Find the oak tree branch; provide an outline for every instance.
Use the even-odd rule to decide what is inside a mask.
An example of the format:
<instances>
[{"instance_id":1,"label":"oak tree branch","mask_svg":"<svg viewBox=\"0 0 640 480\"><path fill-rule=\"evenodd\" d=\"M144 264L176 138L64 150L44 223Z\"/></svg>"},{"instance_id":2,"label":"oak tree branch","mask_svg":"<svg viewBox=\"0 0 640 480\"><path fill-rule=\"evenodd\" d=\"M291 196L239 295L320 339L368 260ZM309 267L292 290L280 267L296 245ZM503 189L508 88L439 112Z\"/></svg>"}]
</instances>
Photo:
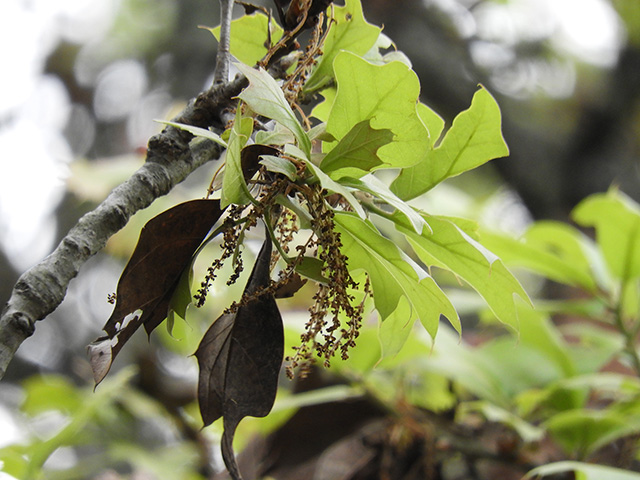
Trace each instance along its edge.
<instances>
[{"instance_id":1,"label":"oak tree branch","mask_svg":"<svg viewBox=\"0 0 640 480\"><path fill-rule=\"evenodd\" d=\"M127 224L130 217L136 212L149 206L155 199L168 193L198 167L211 160L219 158L222 152L221 147L210 141L192 142L192 134L172 127L166 127L162 132L150 139L145 164L126 181L114 189L96 209L84 215L62 240L55 250L41 262L24 273L18 280L0 316L0 380L4 375L8 365L22 342L34 333L36 321L44 319L57 308L64 299L69 283L78 273L83 264L106 245L108 239ZM225 112L233 102L233 98L247 85L247 80L241 75L232 81L215 85L195 98L173 121L204 128L213 127L221 130L226 123Z\"/></svg>"}]
</instances>

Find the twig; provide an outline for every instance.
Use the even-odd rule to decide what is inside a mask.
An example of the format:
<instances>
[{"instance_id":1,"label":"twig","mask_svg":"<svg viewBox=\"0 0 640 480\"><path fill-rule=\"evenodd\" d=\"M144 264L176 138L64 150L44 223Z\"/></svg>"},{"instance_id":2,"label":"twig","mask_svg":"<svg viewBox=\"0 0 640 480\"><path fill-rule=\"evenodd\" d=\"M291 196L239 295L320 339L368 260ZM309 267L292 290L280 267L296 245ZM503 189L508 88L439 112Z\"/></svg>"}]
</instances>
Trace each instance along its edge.
<instances>
[{"instance_id":1,"label":"twig","mask_svg":"<svg viewBox=\"0 0 640 480\"><path fill-rule=\"evenodd\" d=\"M214 85L223 83L228 81L230 66L230 35L233 6L234 0L220 0L220 19L221 23L220 30L220 39L216 59L216 67L214 77Z\"/></svg>"},{"instance_id":2,"label":"twig","mask_svg":"<svg viewBox=\"0 0 640 480\"><path fill-rule=\"evenodd\" d=\"M83 216L62 240L52 254L23 274L14 287L10 298L0 316L0 380L4 375L8 365L22 342L34 333L36 321L44 319L57 308L64 298L69 284L86 261L105 246L108 239L127 224L130 217L136 212L149 206L156 198L169 193L174 186L182 181L194 170L208 161L219 158L222 152L221 147L213 142L199 142L190 147L192 135L187 132L168 126L159 134L149 140L146 163L125 182L113 190L97 208ZM217 85L202 93L188 105L173 121L206 128L210 126L223 128L225 111L231 107L232 101L248 83L244 77L238 77L233 81Z\"/></svg>"}]
</instances>

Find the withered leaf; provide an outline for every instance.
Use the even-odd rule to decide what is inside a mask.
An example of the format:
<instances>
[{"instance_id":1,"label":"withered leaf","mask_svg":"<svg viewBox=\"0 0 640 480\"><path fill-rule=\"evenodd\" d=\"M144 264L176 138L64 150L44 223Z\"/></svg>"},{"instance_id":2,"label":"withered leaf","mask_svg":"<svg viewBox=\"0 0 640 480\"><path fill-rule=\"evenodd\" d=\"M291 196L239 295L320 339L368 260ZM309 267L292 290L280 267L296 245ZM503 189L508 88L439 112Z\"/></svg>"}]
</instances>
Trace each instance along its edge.
<instances>
[{"instance_id":1,"label":"withered leaf","mask_svg":"<svg viewBox=\"0 0 640 480\"><path fill-rule=\"evenodd\" d=\"M258 144L252 144L244 147L241 152L241 164L245 179L247 181L252 178L254 174L258 171L260 165L259 161L261 156L266 155L279 156L280 152L277 148L268 145Z\"/></svg>"},{"instance_id":2,"label":"withered leaf","mask_svg":"<svg viewBox=\"0 0 640 480\"><path fill-rule=\"evenodd\" d=\"M205 427L222 416L224 429L222 444L223 458L232 478L241 479L234 456L232 444L236 428L241 419L247 416L264 417L270 412L275 399L278 377L284 353L284 340L282 320L273 295L269 293L257 295L270 281L269 269L272 247L271 241L267 237L258 256L243 295L248 301L242 303L234 313L224 314L217 319L205 334L195 354L200 368L198 391L199 406Z\"/></svg>"},{"instance_id":3,"label":"withered leaf","mask_svg":"<svg viewBox=\"0 0 640 480\"><path fill-rule=\"evenodd\" d=\"M170 301L184 270L189 267L194 253L223 212L218 200L209 200L199 199L180 204L158 215L149 221L142 230L136 247L120 278L117 288L117 301L113 312L103 329L108 334L89 346L90 359L96 384L100 382L108 372L112 362L122 347L142 324L149 335L167 316Z\"/></svg>"}]
</instances>

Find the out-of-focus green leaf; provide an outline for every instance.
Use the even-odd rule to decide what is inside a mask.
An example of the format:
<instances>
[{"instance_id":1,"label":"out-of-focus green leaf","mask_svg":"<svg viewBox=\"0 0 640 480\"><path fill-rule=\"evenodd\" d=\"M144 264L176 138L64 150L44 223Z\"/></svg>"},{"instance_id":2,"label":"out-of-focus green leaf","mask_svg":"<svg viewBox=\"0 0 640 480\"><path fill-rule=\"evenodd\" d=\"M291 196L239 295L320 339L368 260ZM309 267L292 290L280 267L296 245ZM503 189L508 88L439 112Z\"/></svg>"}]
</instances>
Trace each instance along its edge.
<instances>
[{"instance_id":1,"label":"out-of-focus green leaf","mask_svg":"<svg viewBox=\"0 0 640 480\"><path fill-rule=\"evenodd\" d=\"M290 130L293 134L298 142L299 147L309 156L311 148L311 143L305 131L287 102L281 89L276 80L263 69L254 69L243 64L236 64L239 70L246 76L250 83L250 85L242 91L238 97L247 103L253 111L268 118L275 120Z\"/></svg>"},{"instance_id":2,"label":"out-of-focus green leaf","mask_svg":"<svg viewBox=\"0 0 640 480\"><path fill-rule=\"evenodd\" d=\"M225 160L225 167L222 186L221 199L221 208L224 208L231 204L237 204L241 205L249 203L253 200L245 180L244 172L242 166L242 149L246 144L251 135L253 128L253 119L249 117L243 117L240 109L238 108L236 118L230 134Z\"/></svg>"},{"instance_id":3,"label":"out-of-focus green leaf","mask_svg":"<svg viewBox=\"0 0 640 480\"><path fill-rule=\"evenodd\" d=\"M370 275L375 305L383 322L387 320L398 307L401 298L405 297L427 331L434 338L436 334L441 314L445 316L459 332L460 326L458 315L447 297L428 274L399 250L396 244L381 235L370 222L363 220L352 214L336 212L335 218L336 230L341 234L342 252L348 257L350 270L364 269Z\"/></svg>"},{"instance_id":4,"label":"out-of-focus green leaf","mask_svg":"<svg viewBox=\"0 0 640 480\"><path fill-rule=\"evenodd\" d=\"M626 282L640 277L640 206L630 198L615 189L611 189L605 194L595 194L582 201L572 212L573 219L582 226L594 227L596 231L597 242L602 250L604 257L611 272L614 276Z\"/></svg>"},{"instance_id":5,"label":"out-of-focus green leaf","mask_svg":"<svg viewBox=\"0 0 640 480\"><path fill-rule=\"evenodd\" d=\"M529 303L528 296L517 280L506 268L499 258L470 237L454 224L446 219L435 216L426 217L433 232L424 231L420 234L409 227L404 219L395 214L394 218L397 227L407 238L422 261L429 265L434 265L446 268L467 282L481 295L499 320L517 330L518 326L518 314L515 301L515 295Z\"/></svg>"},{"instance_id":6,"label":"out-of-focus green leaf","mask_svg":"<svg viewBox=\"0 0 640 480\"><path fill-rule=\"evenodd\" d=\"M488 420L494 422L498 422L511 427L517 432L524 442L529 443L538 441L543 438L545 433L544 429L536 426L526 421L509 411L486 401L475 401L473 402L466 402L462 407L462 414L469 412L479 412Z\"/></svg>"},{"instance_id":7,"label":"out-of-focus green leaf","mask_svg":"<svg viewBox=\"0 0 640 480\"><path fill-rule=\"evenodd\" d=\"M87 393L79 408L73 412L68 423L55 435L34 445L30 452L31 456L25 478L36 478L36 472L40 471L44 463L56 449L63 446L72 445L78 441L79 435L90 420L95 416L101 413L123 390L135 373L133 369L127 368L122 370L116 375L104 381L93 395Z\"/></svg>"},{"instance_id":8,"label":"out-of-focus green leaf","mask_svg":"<svg viewBox=\"0 0 640 480\"><path fill-rule=\"evenodd\" d=\"M546 221L534 224L520 239L516 239L509 235L489 232L482 232L481 237L483 244L497 253L506 263L527 268L554 281L570 285L578 286L590 292L595 292L596 284L591 271L591 264L587 256L584 252L591 247L589 239L570 226L557 222Z\"/></svg>"},{"instance_id":9,"label":"out-of-focus green leaf","mask_svg":"<svg viewBox=\"0 0 640 480\"><path fill-rule=\"evenodd\" d=\"M323 88L333 80L333 66L336 56L344 50L359 55L364 55L375 44L379 37L381 29L367 22L364 17L360 0L345 0L345 7L334 7L334 22L326 39L323 48L324 53L317 66L313 71L304 87L305 92L310 93Z\"/></svg>"},{"instance_id":10,"label":"out-of-focus green leaf","mask_svg":"<svg viewBox=\"0 0 640 480\"><path fill-rule=\"evenodd\" d=\"M527 473L524 479L540 479L538 478L569 472L574 472L576 480L640 480L640 474L629 471L601 465L572 461L562 461L548 464L536 468Z\"/></svg>"},{"instance_id":11,"label":"out-of-focus green leaf","mask_svg":"<svg viewBox=\"0 0 640 480\"><path fill-rule=\"evenodd\" d=\"M386 168L406 167L416 164L424 158L429 147L429 136L425 125L418 115L416 106L420 90L419 80L416 74L404 64L395 62L381 66L371 64L359 57L350 53L344 52L335 57L334 65L338 90L327 123L327 131L337 139L341 139L358 123L370 119L370 126L375 129L390 129L395 135L394 141L379 148L377 153ZM325 152L336 146L324 143Z\"/></svg>"},{"instance_id":12,"label":"out-of-focus green leaf","mask_svg":"<svg viewBox=\"0 0 640 480\"><path fill-rule=\"evenodd\" d=\"M599 410L575 409L558 413L546 421L544 425L552 436L565 450L568 454L572 454L582 458L603 446L617 439L637 431L640 424L640 418L630 418L610 409Z\"/></svg>"},{"instance_id":13,"label":"out-of-focus green leaf","mask_svg":"<svg viewBox=\"0 0 640 480\"><path fill-rule=\"evenodd\" d=\"M67 413L71 413L78 409L82 403L82 395L76 387L67 379L61 376L53 375L47 375L43 376L34 376L27 378L23 384L25 395L25 399L21 408L24 413L33 416L51 410L56 410Z\"/></svg>"},{"instance_id":14,"label":"out-of-focus green leaf","mask_svg":"<svg viewBox=\"0 0 640 480\"><path fill-rule=\"evenodd\" d=\"M411 199L426 192L447 178L455 176L479 166L493 159L506 156L509 152L501 133L501 116L499 106L486 89L480 88L474 95L470 108L458 115L438 147L423 155L419 163L408 169L404 169L393 183L391 188L400 198Z\"/></svg>"},{"instance_id":15,"label":"out-of-focus green leaf","mask_svg":"<svg viewBox=\"0 0 640 480\"><path fill-rule=\"evenodd\" d=\"M390 129L375 129L371 127L369 118L353 126L351 130L340 140L321 162L320 168L334 179L346 176L356 178L360 177L383 163L377 154L379 148L391 142L394 136Z\"/></svg>"},{"instance_id":16,"label":"out-of-focus green leaf","mask_svg":"<svg viewBox=\"0 0 640 480\"><path fill-rule=\"evenodd\" d=\"M232 21L230 35L230 53L243 63L247 65L255 65L258 61L262 59L267 52L267 43L269 31L270 31L272 44L274 44L282 37L283 29L274 21L269 22L267 16L261 13L257 13L252 15L245 15ZM209 29L216 39L220 40L220 26Z\"/></svg>"}]
</instances>

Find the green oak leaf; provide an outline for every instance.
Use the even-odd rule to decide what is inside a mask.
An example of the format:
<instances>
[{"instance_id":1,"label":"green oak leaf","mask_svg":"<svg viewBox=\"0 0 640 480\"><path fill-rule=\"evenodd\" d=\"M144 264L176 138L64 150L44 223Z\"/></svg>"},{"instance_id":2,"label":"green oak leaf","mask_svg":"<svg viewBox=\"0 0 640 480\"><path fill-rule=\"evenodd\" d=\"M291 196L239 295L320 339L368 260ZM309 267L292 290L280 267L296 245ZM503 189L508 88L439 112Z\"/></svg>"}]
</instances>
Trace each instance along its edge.
<instances>
[{"instance_id":1,"label":"green oak leaf","mask_svg":"<svg viewBox=\"0 0 640 480\"><path fill-rule=\"evenodd\" d=\"M364 17L360 0L345 0L345 7L334 7L334 21L331 26L323 47L323 54L316 68L314 69L304 87L304 93L311 93L321 89L331 83L333 79L333 61L341 51L348 51L358 55L365 55L376 43L380 35L381 29L367 22Z\"/></svg>"},{"instance_id":2,"label":"green oak leaf","mask_svg":"<svg viewBox=\"0 0 640 480\"><path fill-rule=\"evenodd\" d=\"M501 132L501 116L499 106L487 90L482 87L474 94L470 108L458 114L438 147L428 152L419 163L410 168L404 169L392 184L391 189L402 199L411 199L426 192L445 179L475 168L493 159L507 156L509 152Z\"/></svg>"},{"instance_id":3,"label":"green oak leaf","mask_svg":"<svg viewBox=\"0 0 640 480\"><path fill-rule=\"evenodd\" d=\"M387 185L373 175L367 175L361 179L345 178L341 179L340 183L346 186L351 187L370 194L377 197L403 214L410 223L412 228L420 235L425 227L431 233L431 229L424 217L420 214L412 207L398 198L394 193L390 191Z\"/></svg>"},{"instance_id":4,"label":"green oak leaf","mask_svg":"<svg viewBox=\"0 0 640 480\"><path fill-rule=\"evenodd\" d=\"M327 123L327 131L338 139L345 137L353 127L364 120L370 120L371 127L375 129L390 129L395 135L394 141L379 148L377 153L386 168L402 168L416 164L425 157L429 148L429 134L417 111L417 102L420 90L418 77L410 68L399 62L394 62L384 65L374 65L351 53L344 52L335 57L334 66L338 89ZM324 143L325 152L337 145Z\"/></svg>"},{"instance_id":5,"label":"green oak leaf","mask_svg":"<svg viewBox=\"0 0 640 480\"><path fill-rule=\"evenodd\" d=\"M597 242L601 249L611 274L625 282L636 279L640 276L640 206L632 199L616 189L611 189L606 193L592 195L581 202L572 212L572 217L578 224L595 228Z\"/></svg>"},{"instance_id":6,"label":"green oak leaf","mask_svg":"<svg viewBox=\"0 0 640 480\"><path fill-rule=\"evenodd\" d=\"M225 168L222 185L221 200L221 208L224 208L230 204L246 204L252 201L252 197L246 184L242 167L241 156L242 149L246 144L252 133L253 127L253 119L249 117L243 117L238 107L235 121L233 127L231 128L225 160Z\"/></svg>"},{"instance_id":7,"label":"green oak leaf","mask_svg":"<svg viewBox=\"0 0 640 480\"><path fill-rule=\"evenodd\" d=\"M227 144L219 135L215 133L210 130L190 125L168 121L156 120L157 122L171 126L175 127L188 132L195 136L205 138L215 142L225 148L227 148Z\"/></svg>"},{"instance_id":8,"label":"green oak leaf","mask_svg":"<svg viewBox=\"0 0 640 480\"><path fill-rule=\"evenodd\" d=\"M439 115L428 106L420 102L417 106L417 111L420 118L427 128L429 135L429 144L432 149L434 147L444 128L445 122Z\"/></svg>"},{"instance_id":9,"label":"green oak leaf","mask_svg":"<svg viewBox=\"0 0 640 480\"><path fill-rule=\"evenodd\" d=\"M400 299L404 297L411 308L402 308L402 314L391 318L409 324L413 315L418 318L433 339L437 332L441 315L445 316L459 333L460 322L455 308L433 279L420 267L402 252L395 243L381 235L370 222L361 219L355 215L343 212L336 212L334 218L336 229L341 235L342 252L349 260L349 270L363 269L370 275L375 306L380 315L381 321L385 322L401 306ZM395 345L392 349L397 350L402 346Z\"/></svg>"},{"instance_id":10,"label":"green oak leaf","mask_svg":"<svg viewBox=\"0 0 640 480\"><path fill-rule=\"evenodd\" d=\"M516 239L510 235L491 232L482 232L482 243L498 253L503 260L509 264L524 267L557 282L580 287L589 292L596 293L597 287L591 268L598 262L594 255L598 255L593 242L578 230L564 223L552 221L541 221L533 224L520 239Z\"/></svg>"},{"instance_id":11,"label":"green oak leaf","mask_svg":"<svg viewBox=\"0 0 640 480\"><path fill-rule=\"evenodd\" d=\"M328 87L317 95L324 98L324 100L318 103L313 109L311 113L311 116L325 123L328 120L331 110L334 101L338 90L334 87Z\"/></svg>"},{"instance_id":12,"label":"green oak leaf","mask_svg":"<svg viewBox=\"0 0 640 480\"><path fill-rule=\"evenodd\" d=\"M191 286L193 279L193 261L182 274L178 282L178 285L170 300L168 310L166 327L169 334L172 335L176 315L185 320L188 306L191 305L193 298L191 294Z\"/></svg>"},{"instance_id":13,"label":"green oak leaf","mask_svg":"<svg viewBox=\"0 0 640 480\"><path fill-rule=\"evenodd\" d=\"M434 233L424 232L420 234L401 216L395 214L393 218L397 229L404 234L421 260L427 265L447 269L466 282L483 297L489 307L499 320L517 330L518 326L518 317L515 294L530 304L528 296L518 281L507 269L498 257L473 239L452 222L442 217L430 216L427 219Z\"/></svg>"},{"instance_id":14,"label":"green oak leaf","mask_svg":"<svg viewBox=\"0 0 640 480\"><path fill-rule=\"evenodd\" d=\"M266 55L268 49L265 45L268 40L268 32L271 31L271 41L273 45L282 37L283 29L273 21L269 22L267 16L261 13L257 13L252 15L245 15L232 21L230 35L230 53L241 62L247 65L254 65ZM207 28L215 37L218 41L220 38L220 26L213 28Z\"/></svg>"},{"instance_id":15,"label":"green oak leaf","mask_svg":"<svg viewBox=\"0 0 640 480\"><path fill-rule=\"evenodd\" d=\"M309 156L311 148L311 143L305 131L287 102L281 89L276 80L263 69L255 69L242 64L236 64L237 68L246 76L250 83L250 85L242 91L238 97L248 104L251 109L255 112L278 122L290 130L296 138L301 149Z\"/></svg>"},{"instance_id":16,"label":"green oak leaf","mask_svg":"<svg viewBox=\"0 0 640 480\"><path fill-rule=\"evenodd\" d=\"M383 164L382 160L378 157L377 152L379 148L393 141L394 136L390 129L375 129L370 126L371 120L367 119L356 124L351 129L334 147L321 162L320 168L332 178L337 179L344 176L359 178L374 168Z\"/></svg>"},{"instance_id":17,"label":"green oak leaf","mask_svg":"<svg viewBox=\"0 0 640 480\"><path fill-rule=\"evenodd\" d=\"M275 173L279 173L284 175L292 181L296 181L297 177L297 169L295 165L289 160L281 157L270 155L261 156L260 164L264 165L267 169L267 170Z\"/></svg>"}]
</instances>

